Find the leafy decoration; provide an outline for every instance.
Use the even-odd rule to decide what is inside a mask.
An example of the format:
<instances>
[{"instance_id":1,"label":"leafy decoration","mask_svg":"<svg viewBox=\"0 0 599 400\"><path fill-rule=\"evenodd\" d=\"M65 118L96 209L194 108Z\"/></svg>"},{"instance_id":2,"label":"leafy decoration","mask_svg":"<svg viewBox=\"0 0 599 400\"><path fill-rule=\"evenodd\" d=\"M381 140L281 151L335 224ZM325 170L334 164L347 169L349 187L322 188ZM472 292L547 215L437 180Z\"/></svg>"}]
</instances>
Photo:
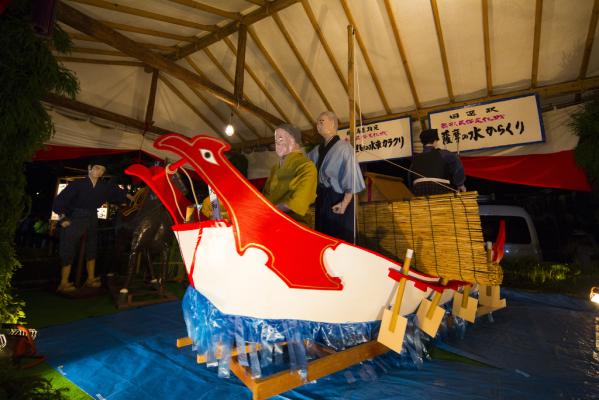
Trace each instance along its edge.
<instances>
[{"instance_id":1,"label":"leafy decoration","mask_svg":"<svg viewBox=\"0 0 599 400\"><path fill-rule=\"evenodd\" d=\"M9 323L22 322L24 318L23 303L15 298L11 292L11 280L16 269L20 267L14 248L14 235L20 219L30 202L25 193L24 163L31 160L33 156L53 134L54 128L50 117L40 102L49 92L74 98L80 86L74 74L65 68L54 56L51 49L61 52L68 52L72 45L67 34L56 25L51 39L44 39L35 35L30 23L31 5L30 0L16 0L11 2L0 18L0 170L2 174L0 178L0 197L2 201L0 208L0 322Z\"/></svg>"}]
</instances>

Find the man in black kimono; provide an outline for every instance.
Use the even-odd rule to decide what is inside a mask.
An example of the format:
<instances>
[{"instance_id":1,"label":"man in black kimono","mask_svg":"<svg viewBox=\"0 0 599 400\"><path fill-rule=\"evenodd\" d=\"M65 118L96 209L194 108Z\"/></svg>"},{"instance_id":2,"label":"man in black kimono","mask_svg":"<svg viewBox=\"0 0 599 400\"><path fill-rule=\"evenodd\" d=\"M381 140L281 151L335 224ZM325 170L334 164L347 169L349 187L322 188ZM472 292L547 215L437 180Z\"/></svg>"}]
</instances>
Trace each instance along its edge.
<instances>
[{"instance_id":1,"label":"man in black kimono","mask_svg":"<svg viewBox=\"0 0 599 400\"><path fill-rule=\"evenodd\" d=\"M58 287L58 292L69 292L75 290L73 283L69 281L72 261L75 256L77 247L83 234L87 232L86 253L87 279L84 286L97 287L101 285L99 278L95 277L95 263L97 252L97 208L107 201L120 204L133 199L130 195L116 185L99 180L107 170L104 165L97 163L88 165L88 178L72 181L56 198L52 207L53 211L59 215L59 224L62 228L60 236L59 254L62 266L60 283Z\"/></svg>"},{"instance_id":2,"label":"man in black kimono","mask_svg":"<svg viewBox=\"0 0 599 400\"><path fill-rule=\"evenodd\" d=\"M465 178L463 165L457 155L449 151L437 148L439 141L439 137L437 129L426 129L421 132L420 137L423 146L423 152L414 155L410 170L416 174L409 174L413 193L417 196L425 196L450 192L453 187L461 192L466 192L466 187L464 186Z\"/></svg>"}]
</instances>

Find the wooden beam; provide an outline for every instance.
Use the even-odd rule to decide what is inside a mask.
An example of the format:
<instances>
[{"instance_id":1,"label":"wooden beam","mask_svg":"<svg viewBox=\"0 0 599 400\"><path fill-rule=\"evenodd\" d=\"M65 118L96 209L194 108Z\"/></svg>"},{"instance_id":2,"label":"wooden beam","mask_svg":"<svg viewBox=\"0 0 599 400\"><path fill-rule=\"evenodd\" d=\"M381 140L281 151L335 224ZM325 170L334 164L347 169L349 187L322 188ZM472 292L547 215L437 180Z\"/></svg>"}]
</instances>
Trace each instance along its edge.
<instances>
[{"instance_id":1,"label":"wooden beam","mask_svg":"<svg viewBox=\"0 0 599 400\"><path fill-rule=\"evenodd\" d=\"M463 107L478 104L484 102L506 99L512 97L536 93L543 98L548 98L568 94L582 93L586 91L599 89L599 77L578 80L552 85L542 87L519 90L498 95L487 96L466 101L448 103L415 110L398 113L394 113L386 115L369 118L363 121L364 125L387 120L410 116L414 119L418 119L426 117L428 113L437 111ZM247 147L269 144L273 142L272 138L269 143L264 141L246 143ZM344 129L349 126L348 122L340 122L339 129ZM302 131L305 133L310 131Z\"/></svg>"},{"instance_id":2,"label":"wooden beam","mask_svg":"<svg viewBox=\"0 0 599 400\"><path fill-rule=\"evenodd\" d=\"M63 62L84 63L91 64L108 65L125 66L140 67L144 67L145 65L144 63L136 61L117 60L101 59L94 59L78 57L56 56L56 59Z\"/></svg>"},{"instance_id":3,"label":"wooden beam","mask_svg":"<svg viewBox=\"0 0 599 400\"><path fill-rule=\"evenodd\" d=\"M310 70L307 64L301 55L297 47L293 41L290 34L285 27L278 13L274 13L273 18L282 34L298 60L304 71L312 83L314 87L318 93L325 106L327 110L334 111L333 108L320 87L315 77Z\"/></svg>"},{"instance_id":4,"label":"wooden beam","mask_svg":"<svg viewBox=\"0 0 599 400\"><path fill-rule=\"evenodd\" d=\"M146 125L144 121L141 121L97 107L64 97L52 94L47 94L43 99L44 102L60 107L72 110L91 116L96 117L137 129L141 132L146 131ZM172 131L151 125L147 127L147 131L149 131L161 135L169 133Z\"/></svg>"},{"instance_id":5,"label":"wooden beam","mask_svg":"<svg viewBox=\"0 0 599 400\"><path fill-rule=\"evenodd\" d=\"M229 73L216 58L210 50L207 48L202 50L232 86L234 85L234 79ZM251 69L244 63L244 69L253 77L253 72L250 73ZM272 128L275 126L267 120L261 120ZM249 102L255 104L248 98L244 94L243 98ZM238 114L239 118L243 120L242 114ZM260 89L262 87L258 84L257 84ZM226 37L225 41L229 40ZM281 115L286 118L284 114ZM189 57L185 58L189 60Z\"/></svg>"},{"instance_id":6,"label":"wooden beam","mask_svg":"<svg viewBox=\"0 0 599 400\"><path fill-rule=\"evenodd\" d=\"M100 43L102 42L97 39L79 32L66 32L72 40L78 40L90 42ZM165 52L173 52L175 48L174 46L168 46L149 43L141 42L135 42L147 48L152 49L159 50Z\"/></svg>"},{"instance_id":7,"label":"wooden beam","mask_svg":"<svg viewBox=\"0 0 599 400\"><path fill-rule=\"evenodd\" d=\"M295 90L280 68L273 59L270 55L257 35L252 28L249 28L249 34L253 41L259 49L262 54L288 91L295 100L303 114L309 123L314 123L315 119L310 113L305 104L299 95Z\"/></svg>"},{"instance_id":8,"label":"wooden beam","mask_svg":"<svg viewBox=\"0 0 599 400\"><path fill-rule=\"evenodd\" d=\"M145 123L146 129L154 124L153 118L157 88L157 84L159 73L155 68L152 72L151 84L148 99L146 110L145 119Z\"/></svg>"},{"instance_id":9,"label":"wooden beam","mask_svg":"<svg viewBox=\"0 0 599 400\"><path fill-rule=\"evenodd\" d=\"M581 65L579 72L578 79L584 79L586 75L587 71L594 40L597 24L599 17L599 0L595 0L594 3L592 14L590 19L589 26L585 43L585 48Z\"/></svg>"},{"instance_id":10,"label":"wooden beam","mask_svg":"<svg viewBox=\"0 0 599 400\"><path fill-rule=\"evenodd\" d=\"M234 96L237 101L240 101L243 97L244 74L245 58L246 47L247 37L247 25L240 25L238 35L238 43L236 57L236 65L234 85Z\"/></svg>"},{"instance_id":11,"label":"wooden beam","mask_svg":"<svg viewBox=\"0 0 599 400\"><path fill-rule=\"evenodd\" d=\"M152 36L166 38L183 42L192 42L196 39L193 37L185 36L168 32L159 31L150 29L133 26L126 24L117 23L106 21L97 21L108 27L121 31L137 33Z\"/></svg>"},{"instance_id":12,"label":"wooden beam","mask_svg":"<svg viewBox=\"0 0 599 400\"><path fill-rule=\"evenodd\" d=\"M248 26L270 16L275 12L280 11L298 2L300 0L275 0L268 3L264 6L244 16L239 21L234 21L228 24L214 32L197 39L192 43L181 48L171 57L176 60L180 59L200 50L238 31L241 24Z\"/></svg>"},{"instance_id":13,"label":"wooden beam","mask_svg":"<svg viewBox=\"0 0 599 400\"><path fill-rule=\"evenodd\" d=\"M184 26L204 31L214 31L216 26L201 24L152 12L141 9L130 7L120 4L103 0L71 0L72 2L89 5L95 7L106 9L130 15L134 15L154 20L157 20L177 25Z\"/></svg>"},{"instance_id":14,"label":"wooden beam","mask_svg":"<svg viewBox=\"0 0 599 400\"><path fill-rule=\"evenodd\" d=\"M374 66L371 60L365 44L361 36L358 28L348 3L348 0L340 0L347 18L350 24L354 27L355 33L355 37L364 59L372 79L374 83L380 99L387 113L392 113L390 108L377 74L374 68Z\"/></svg>"},{"instance_id":15,"label":"wooden beam","mask_svg":"<svg viewBox=\"0 0 599 400\"><path fill-rule=\"evenodd\" d=\"M69 6L59 1L57 5L57 14L59 19L68 25L103 42L108 44L128 55L138 59L146 64L169 74L183 81L190 86L207 91L213 96L230 105L242 108L276 124L283 123L280 119L244 100L238 104L233 95L213 83L202 78L183 67L165 58L146 49L134 41Z\"/></svg>"},{"instance_id":16,"label":"wooden beam","mask_svg":"<svg viewBox=\"0 0 599 400\"><path fill-rule=\"evenodd\" d=\"M394 12L390 0L385 0L385 6L388 18L389 18L397 48L399 53L410 88L411 93L416 107L418 109L421 107L420 102L415 85L405 50L401 39Z\"/></svg>"},{"instance_id":17,"label":"wooden beam","mask_svg":"<svg viewBox=\"0 0 599 400\"><path fill-rule=\"evenodd\" d=\"M251 67L246 63L245 68L248 73L252 78L264 94L269 100L273 106L283 118L285 121L289 122L290 118L286 114L272 96L270 92L265 86L259 79ZM230 39L224 38L223 40L224 42L232 53L236 55L236 50L234 45ZM217 60L211 58L211 59L219 68L219 64ZM210 53L208 49L204 49L210 58ZM224 71L224 67L221 71ZM277 123L272 125L278 125Z\"/></svg>"},{"instance_id":18,"label":"wooden beam","mask_svg":"<svg viewBox=\"0 0 599 400\"><path fill-rule=\"evenodd\" d=\"M242 17L240 13L232 12L228 11L195 1L191 0L168 0L170 1L179 4L205 12L216 15L226 18L234 20L238 20Z\"/></svg>"},{"instance_id":19,"label":"wooden beam","mask_svg":"<svg viewBox=\"0 0 599 400\"><path fill-rule=\"evenodd\" d=\"M253 4L261 6L267 5L265 4L269 1L267 0L244 0L246 1Z\"/></svg>"},{"instance_id":20,"label":"wooden beam","mask_svg":"<svg viewBox=\"0 0 599 400\"><path fill-rule=\"evenodd\" d=\"M230 110L235 113L237 116L252 134L258 138L262 137L257 133L257 130L251 125L247 119L243 117L243 115L233 108ZM197 64L189 57L186 57L185 59L191 67L195 70L197 74L207 79L206 75L201 70ZM230 78L225 70L225 77L231 82ZM263 121L267 123L269 121ZM223 72L221 69L221 73ZM204 49L207 50L209 49Z\"/></svg>"},{"instance_id":21,"label":"wooden beam","mask_svg":"<svg viewBox=\"0 0 599 400\"><path fill-rule=\"evenodd\" d=\"M543 0L536 0L535 13L534 39L533 46L533 57L531 75L531 87L534 88L537 86L538 68L538 64L540 48L540 42L541 30L542 16Z\"/></svg>"},{"instance_id":22,"label":"wooden beam","mask_svg":"<svg viewBox=\"0 0 599 400\"><path fill-rule=\"evenodd\" d=\"M159 79L190 109L212 129L217 134L225 141L229 142L229 140L222 134L220 129L213 124L190 100L186 98L180 90L171 82L165 77L159 74ZM243 141L241 137L239 138Z\"/></svg>"},{"instance_id":23,"label":"wooden beam","mask_svg":"<svg viewBox=\"0 0 599 400\"><path fill-rule=\"evenodd\" d=\"M349 109L349 129L350 143L354 143L356 124L355 111L354 88L355 71L354 68L354 47L355 29L352 25L348 25L347 28L348 57L348 69Z\"/></svg>"},{"instance_id":24,"label":"wooden beam","mask_svg":"<svg viewBox=\"0 0 599 400\"><path fill-rule=\"evenodd\" d=\"M453 102L455 99L453 91L450 73L447 57L446 51L444 43L443 34L437 4L437 0L430 0L434 18L438 42L441 56L448 95L450 102Z\"/></svg>"},{"instance_id":25,"label":"wooden beam","mask_svg":"<svg viewBox=\"0 0 599 400\"><path fill-rule=\"evenodd\" d=\"M487 95L492 95L493 91L492 75L491 52L490 45L489 22L489 11L488 0L482 0L482 9L483 31L484 42L485 60L486 77L487 91Z\"/></svg>"},{"instance_id":26,"label":"wooden beam","mask_svg":"<svg viewBox=\"0 0 599 400\"><path fill-rule=\"evenodd\" d=\"M71 48L71 52L74 53L80 53L89 54L102 55L122 57L130 57L125 54L121 52L114 50L100 49L94 48L76 47L76 46Z\"/></svg>"}]
</instances>

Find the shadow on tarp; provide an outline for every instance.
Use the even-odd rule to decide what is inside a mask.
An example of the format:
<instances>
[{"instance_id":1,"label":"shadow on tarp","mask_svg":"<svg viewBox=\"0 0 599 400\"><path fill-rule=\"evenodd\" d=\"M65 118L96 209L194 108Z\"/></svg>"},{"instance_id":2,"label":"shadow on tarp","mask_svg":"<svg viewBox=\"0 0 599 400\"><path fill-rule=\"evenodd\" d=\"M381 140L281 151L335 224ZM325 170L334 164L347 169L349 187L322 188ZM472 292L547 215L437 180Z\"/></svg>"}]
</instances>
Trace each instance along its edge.
<instances>
[{"instance_id":1,"label":"shadow on tarp","mask_svg":"<svg viewBox=\"0 0 599 400\"><path fill-rule=\"evenodd\" d=\"M462 341L449 337L440 347L484 362L496 368L491 368L438 360L426 361L420 369L398 367L384 357L375 360L369 369L356 367L340 372L277 397L281 399L500 399L541 399L566 398L588 399L599 398L599 339L596 332L599 321L598 309L585 301L564 296L507 291L508 308L493 314L493 322L484 317L468 328ZM112 315L86 319L74 323L43 329L38 336L38 350L47 356L49 363L91 396L101 399L251 399L251 393L235 378L219 379L215 368L211 369L195 363L195 355L190 348L176 349L175 339L187 335L179 302L173 302L126 311Z\"/></svg>"}]
</instances>

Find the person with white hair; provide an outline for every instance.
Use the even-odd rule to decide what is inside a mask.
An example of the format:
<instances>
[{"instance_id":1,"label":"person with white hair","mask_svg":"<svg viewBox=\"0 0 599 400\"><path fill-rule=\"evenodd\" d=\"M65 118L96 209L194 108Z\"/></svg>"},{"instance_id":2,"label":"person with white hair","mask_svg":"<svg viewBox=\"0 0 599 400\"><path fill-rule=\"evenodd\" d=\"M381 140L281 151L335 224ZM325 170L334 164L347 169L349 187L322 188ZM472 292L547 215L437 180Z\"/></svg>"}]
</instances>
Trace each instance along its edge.
<instances>
[{"instance_id":1,"label":"person with white hair","mask_svg":"<svg viewBox=\"0 0 599 400\"><path fill-rule=\"evenodd\" d=\"M315 206L315 230L336 237L350 243L355 243L354 221L354 194L358 193L365 189L364 181L351 144L347 141L341 140L337 134L338 124L337 116L332 111L325 111L319 115L317 122L317 131L324 140L324 144L317 145L307 156L316 164L318 172L318 179L317 196Z\"/></svg>"},{"instance_id":2,"label":"person with white hair","mask_svg":"<svg viewBox=\"0 0 599 400\"><path fill-rule=\"evenodd\" d=\"M302 142L301 133L297 128L289 124L281 124L275 130L275 150L280 160L272 167L270 175L263 189L263 195L279 209L300 223L306 224L306 213L316 197L317 173L314 163L307 158L301 146Z\"/></svg>"}]
</instances>

